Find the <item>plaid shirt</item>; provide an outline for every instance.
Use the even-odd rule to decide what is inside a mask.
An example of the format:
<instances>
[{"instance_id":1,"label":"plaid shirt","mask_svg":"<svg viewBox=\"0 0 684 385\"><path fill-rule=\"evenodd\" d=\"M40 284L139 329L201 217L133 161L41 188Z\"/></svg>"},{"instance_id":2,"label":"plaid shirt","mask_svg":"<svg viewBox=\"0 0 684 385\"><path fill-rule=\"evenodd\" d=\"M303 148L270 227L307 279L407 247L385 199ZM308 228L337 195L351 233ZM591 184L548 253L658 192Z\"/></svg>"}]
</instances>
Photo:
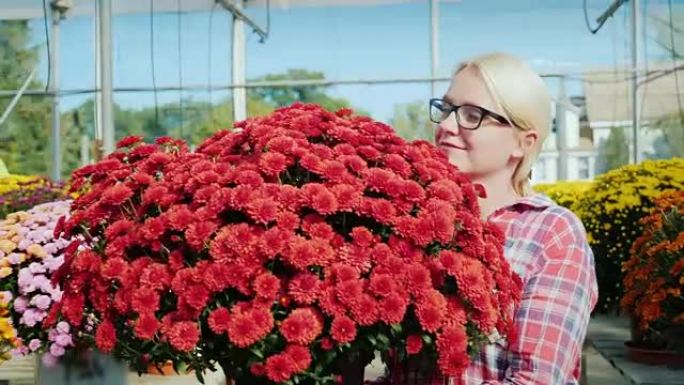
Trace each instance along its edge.
<instances>
[{"instance_id":1,"label":"plaid shirt","mask_svg":"<svg viewBox=\"0 0 684 385\"><path fill-rule=\"evenodd\" d=\"M506 233L505 255L514 271L522 278L524 283L522 300L515 314L517 340L509 344L504 339L487 346L472 361L462 377L445 380L436 378L414 381L402 379L403 374L391 373L391 382L398 385L422 385L447 383L454 385L577 385L580 377L580 358L590 314L597 300L597 285L592 252L587 242L583 225L571 211L557 205L543 195L534 195L521 199L512 205L499 209L488 218Z\"/></svg>"}]
</instances>

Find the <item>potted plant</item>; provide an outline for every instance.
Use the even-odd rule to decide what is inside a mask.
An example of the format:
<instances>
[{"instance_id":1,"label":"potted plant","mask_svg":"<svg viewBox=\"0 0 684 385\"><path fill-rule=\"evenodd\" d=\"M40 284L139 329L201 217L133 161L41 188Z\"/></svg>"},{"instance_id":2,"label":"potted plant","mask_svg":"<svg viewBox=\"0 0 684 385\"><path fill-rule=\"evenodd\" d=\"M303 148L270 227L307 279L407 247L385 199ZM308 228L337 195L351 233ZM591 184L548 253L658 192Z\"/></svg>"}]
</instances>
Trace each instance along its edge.
<instances>
[{"instance_id":1,"label":"potted plant","mask_svg":"<svg viewBox=\"0 0 684 385\"><path fill-rule=\"evenodd\" d=\"M625 293L621 300L621 309L632 317L632 340L626 343L628 359L655 364L684 365L684 301L682 294L684 287L684 191L666 192L655 200L655 206L651 213L640 220L645 232L634 241L630 251L630 259L623 264Z\"/></svg>"},{"instance_id":2,"label":"potted plant","mask_svg":"<svg viewBox=\"0 0 684 385\"><path fill-rule=\"evenodd\" d=\"M184 363L198 376L217 365L238 384L335 384L342 374L344 384L362 384L364 366L377 352L395 348L399 357L429 354L436 369L447 375L458 375L468 363L469 356L493 333L507 334L512 323L510 311L521 296L521 283L504 259L500 232L480 220L475 187L433 146L426 142L407 143L388 126L345 110L332 113L314 105L296 104L265 116L238 123L236 131L220 131L191 153L184 142L162 137L154 144L143 144L140 138L127 138L118 143L118 150L100 162L75 171L72 189L86 189L74 202L71 216L59 229L69 236L78 234L93 245L92 249L72 250L57 275L64 289L63 300L50 310L78 330L84 331L88 314L92 314L94 343L102 350L122 358L143 373L151 364Z\"/></svg>"}]
</instances>

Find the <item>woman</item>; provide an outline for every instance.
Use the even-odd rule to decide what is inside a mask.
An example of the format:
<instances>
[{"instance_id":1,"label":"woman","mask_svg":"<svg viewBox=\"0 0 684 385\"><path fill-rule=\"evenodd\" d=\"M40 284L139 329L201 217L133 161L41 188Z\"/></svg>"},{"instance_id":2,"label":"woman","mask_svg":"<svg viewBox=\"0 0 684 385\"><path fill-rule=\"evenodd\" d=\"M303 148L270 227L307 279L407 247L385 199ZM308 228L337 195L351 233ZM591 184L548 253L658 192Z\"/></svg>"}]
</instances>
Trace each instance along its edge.
<instances>
[{"instance_id":1,"label":"woman","mask_svg":"<svg viewBox=\"0 0 684 385\"><path fill-rule=\"evenodd\" d=\"M451 384L486 385L555 385L578 384L580 373L580 357L590 315L597 298L597 289L593 258L582 224L572 212L557 205L544 196L532 194L529 181L532 166L549 132L551 121L551 99L542 79L520 60L509 55L497 53L477 57L459 66L444 97L430 101L431 120L437 123L436 144L447 154L450 161L471 178L473 182L484 186L487 195L480 202L484 219L497 224L506 234L505 255L515 272L524 280L523 298L515 313L516 338L509 341L501 340L484 348L473 360L462 377L449 379Z\"/></svg>"}]
</instances>

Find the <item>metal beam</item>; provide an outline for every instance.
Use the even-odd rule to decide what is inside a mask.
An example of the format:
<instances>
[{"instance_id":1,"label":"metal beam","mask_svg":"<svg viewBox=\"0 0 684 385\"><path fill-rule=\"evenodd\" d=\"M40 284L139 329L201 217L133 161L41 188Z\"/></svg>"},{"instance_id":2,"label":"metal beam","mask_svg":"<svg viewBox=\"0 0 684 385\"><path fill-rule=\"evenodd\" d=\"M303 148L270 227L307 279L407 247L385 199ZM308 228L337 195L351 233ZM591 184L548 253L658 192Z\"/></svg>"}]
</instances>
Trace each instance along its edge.
<instances>
[{"instance_id":1,"label":"metal beam","mask_svg":"<svg viewBox=\"0 0 684 385\"><path fill-rule=\"evenodd\" d=\"M112 44L112 0L99 0L99 5L98 14L100 26L99 46L100 58L100 80L102 100L101 104L102 134L102 149L104 156L114 151L115 147L115 140L113 106Z\"/></svg>"},{"instance_id":2,"label":"metal beam","mask_svg":"<svg viewBox=\"0 0 684 385\"><path fill-rule=\"evenodd\" d=\"M245 64L246 56L246 46L244 26L245 22L245 18L241 16L242 0L238 0L238 3L227 6L228 2L224 0L221 3L233 13L232 38L232 80L233 84L244 84L246 81L246 68ZM247 111L246 104L247 100L246 93L246 88L233 88L233 121L237 122L246 119L247 115Z\"/></svg>"},{"instance_id":3,"label":"metal beam","mask_svg":"<svg viewBox=\"0 0 684 385\"><path fill-rule=\"evenodd\" d=\"M430 0L431 30L430 36L431 68L430 74L433 79L436 77L439 65L439 0ZM437 97L435 89L435 81L431 81L431 97Z\"/></svg>"},{"instance_id":4,"label":"metal beam","mask_svg":"<svg viewBox=\"0 0 684 385\"><path fill-rule=\"evenodd\" d=\"M235 21L239 20L247 25L251 28L259 35L262 42L268 37L268 32L263 29L247 15L243 12L244 4L244 0L235 0L234 2L230 0L217 0L217 2L227 10L232 13Z\"/></svg>"},{"instance_id":5,"label":"metal beam","mask_svg":"<svg viewBox=\"0 0 684 385\"><path fill-rule=\"evenodd\" d=\"M51 145L51 153L50 176L53 181L60 181L62 168L61 143L60 110L60 95L58 91L60 84L60 61L59 57L60 49L60 22L63 15L58 10L53 7L51 12L52 18L52 24L50 40L51 45L50 56L50 80L49 89L54 92L52 99L52 120L50 141Z\"/></svg>"},{"instance_id":6,"label":"metal beam","mask_svg":"<svg viewBox=\"0 0 684 385\"><path fill-rule=\"evenodd\" d=\"M556 133L557 147L559 155L558 160L558 180L564 180L568 178L568 157L567 134L567 106L569 102L567 98L565 87L565 80L560 77L558 94L555 105Z\"/></svg>"},{"instance_id":7,"label":"metal beam","mask_svg":"<svg viewBox=\"0 0 684 385\"><path fill-rule=\"evenodd\" d=\"M640 99L638 81L640 49L639 44L640 29L639 0L632 0L632 32L631 36L632 50L632 67L633 75L631 81L632 103L632 152L630 158L631 163L638 163L641 161L640 156L640 142L639 138L640 122Z\"/></svg>"}]
</instances>

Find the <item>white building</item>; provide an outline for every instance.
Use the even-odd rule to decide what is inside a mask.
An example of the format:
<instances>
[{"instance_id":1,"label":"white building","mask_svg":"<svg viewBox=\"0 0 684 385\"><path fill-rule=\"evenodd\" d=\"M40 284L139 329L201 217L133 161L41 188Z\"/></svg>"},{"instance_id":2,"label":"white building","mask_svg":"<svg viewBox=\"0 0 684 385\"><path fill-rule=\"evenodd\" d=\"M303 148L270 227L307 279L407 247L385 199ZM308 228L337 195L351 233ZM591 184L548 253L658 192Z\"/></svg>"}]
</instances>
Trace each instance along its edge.
<instances>
[{"instance_id":1,"label":"white building","mask_svg":"<svg viewBox=\"0 0 684 385\"><path fill-rule=\"evenodd\" d=\"M568 99L563 96L561 90L561 94L552 106L553 120L552 130L545 142L539 157L532 170L532 184L541 183L550 183L560 180L586 180L594 178L594 174L597 151L590 137L582 137L581 120L583 108L574 104Z\"/></svg>"},{"instance_id":2,"label":"white building","mask_svg":"<svg viewBox=\"0 0 684 385\"><path fill-rule=\"evenodd\" d=\"M613 128L623 129L629 144L629 154L632 154L633 139L632 118L632 100L630 72L623 70L598 71L585 74L583 84L586 103L587 124L590 129L595 147L599 150L602 143L607 140ZM655 152L654 143L662 134L659 129L655 129L656 122L679 115L684 108L684 73L673 71L673 67L679 67L682 63L673 64L669 62L664 64L650 64L646 75L639 78L640 106L640 129L638 134L639 148L639 154L638 161L645 159Z\"/></svg>"}]
</instances>

